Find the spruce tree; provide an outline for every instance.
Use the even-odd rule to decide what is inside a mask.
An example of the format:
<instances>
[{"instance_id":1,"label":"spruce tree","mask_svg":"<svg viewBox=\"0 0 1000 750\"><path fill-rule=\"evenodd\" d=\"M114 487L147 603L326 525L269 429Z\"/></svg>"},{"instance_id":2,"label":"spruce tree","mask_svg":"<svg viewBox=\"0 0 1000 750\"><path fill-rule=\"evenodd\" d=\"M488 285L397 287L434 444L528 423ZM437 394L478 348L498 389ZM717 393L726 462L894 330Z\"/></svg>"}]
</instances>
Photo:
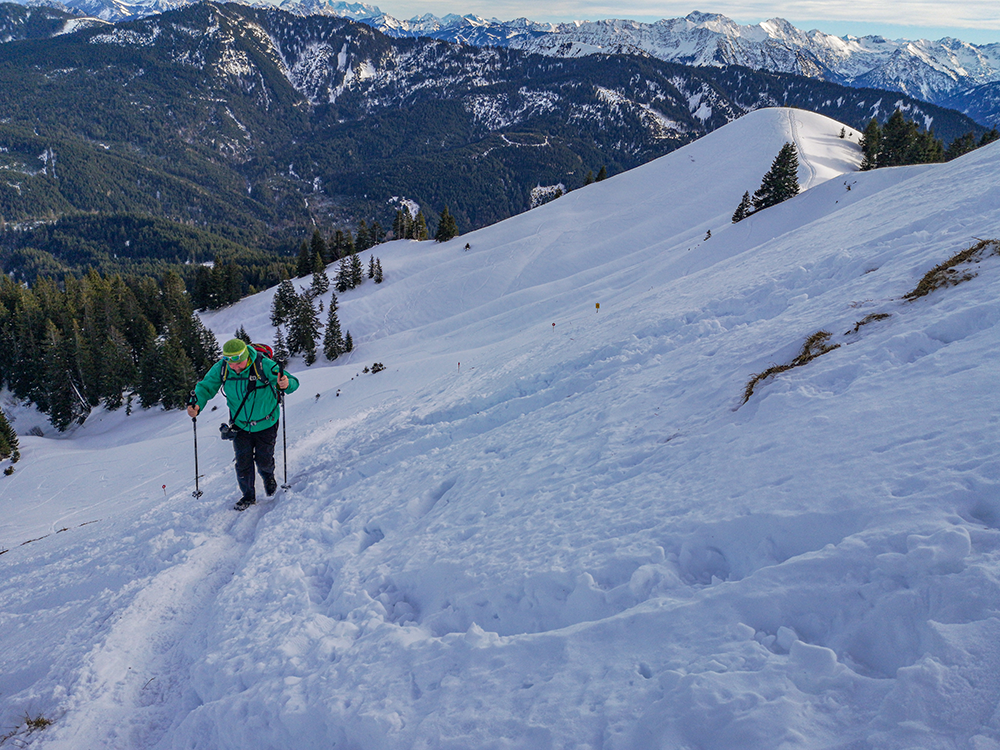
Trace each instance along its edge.
<instances>
[{"instance_id":1,"label":"spruce tree","mask_svg":"<svg viewBox=\"0 0 1000 750\"><path fill-rule=\"evenodd\" d=\"M878 166L878 159L881 148L881 129L877 120L873 117L869 122L864 131L860 140L860 145L862 152L862 161L860 167L861 171L866 171L874 169Z\"/></svg>"},{"instance_id":2,"label":"spruce tree","mask_svg":"<svg viewBox=\"0 0 1000 750\"><path fill-rule=\"evenodd\" d=\"M602 165L596 178L596 181L602 181L608 178L608 173L606 167Z\"/></svg>"},{"instance_id":3,"label":"spruce tree","mask_svg":"<svg viewBox=\"0 0 1000 750\"><path fill-rule=\"evenodd\" d=\"M293 355L303 353L307 365L314 363L316 359L317 342L319 335L319 331L322 326L311 298L308 294L299 295L297 306L289 326L287 341L289 353Z\"/></svg>"},{"instance_id":4,"label":"spruce tree","mask_svg":"<svg viewBox=\"0 0 1000 750\"><path fill-rule=\"evenodd\" d=\"M352 337L349 331L345 334L345 352L349 352L353 351L354 346Z\"/></svg>"},{"instance_id":5,"label":"spruce tree","mask_svg":"<svg viewBox=\"0 0 1000 750\"><path fill-rule=\"evenodd\" d=\"M20 458L19 444L17 434L6 416L0 408L0 459L5 459L10 458L12 463L16 463Z\"/></svg>"},{"instance_id":6,"label":"spruce tree","mask_svg":"<svg viewBox=\"0 0 1000 750\"><path fill-rule=\"evenodd\" d=\"M380 261L380 259L376 259L374 280L376 284L381 284L383 281L383 273Z\"/></svg>"},{"instance_id":7,"label":"spruce tree","mask_svg":"<svg viewBox=\"0 0 1000 750\"><path fill-rule=\"evenodd\" d=\"M326 272L326 265L318 254L314 259L314 265L312 281L310 288L310 293L313 297L317 297L329 290L330 282Z\"/></svg>"},{"instance_id":8,"label":"spruce tree","mask_svg":"<svg viewBox=\"0 0 1000 750\"><path fill-rule=\"evenodd\" d=\"M273 347L274 361L283 363L287 363L290 358L288 347L281 327L276 327L276 330Z\"/></svg>"},{"instance_id":9,"label":"spruce tree","mask_svg":"<svg viewBox=\"0 0 1000 750\"><path fill-rule=\"evenodd\" d=\"M190 393L198 379L191 361L177 336L169 336L163 347L163 357L160 367L162 368L160 401L165 409L182 408L186 403Z\"/></svg>"},{"instance_id":10,"label":"spruce tree","mask_svg":"<svg viewBox=\"0 0 1000 750\"><path fill-rule=\"evenodd\" d=\"M346 256L341 258L336 279L335 288L338 293L343 293L352 288L351 277L350 257Z\"/></svg>"},{"instance_id":11,"label":"spruce tree","mask_svg":"<svg viewBox=\"0 0 1000 750\"><path fill-rule=\"evenodd\" d=\"M270 321L272 326L277 327L283 325L287 322L297 303L297 299L298 295L292 281L286 279L279 284L272 301L270 316Z\"/></svg>"},{"instance_id":12,"label":"spruce tree","mask_svg":"<svg viewBox=\"0 0 1000 750\"><path fill-rule=\"evenodd\" d=\"M373 253L370 257L368 269L368 278L373 279L375 275L375 257Z\"/></svg>"},{"instance_id":13,"label":"spruce tree","mask_svg":"<svg viewBox=\"0 0 1000 750\"><path fill-rule=\"evenodd\" d=\"M304 240L300 246L296 267L296 277L303 278L307 276L312 272L313 264L313 255L310 251L309 245Z\"/></svg>"},{"instance_id":14,"label":"spruce tree","mask_svg":"<svg viewBox=\"0 0 1000 750\"><path fill-rule=\"evenodd\" d=\"M772 163L770 170L764 175L761 185L753 195L753 205L755 212L775 205L797 195L799 191L799 184L797 179L798 161L797 151L794 143L786 142L782 147Z\"/></svg>"},{"instance_id":15,"label":"spruce tree","mask_svg":"<svg viewBox=\"0 0 1000 750\"><path fill-rule=\"evenodd\" d=\"M384 241L385 233L377 220L372 223L370 234L372 243L372 246L382 243Z\"/></svg>"},{"instance_id":16,"label":"spruce tree","mask_svg":"<svg viewBox=\"0 0 1000 750\"><path fill-rule=\"evenodd\" d=\"M753 206L749 192L745 191L741 201L734 213L732 217L732 222L737 223L743 220L753 212Z\"/></svg>"},{"instance_id":17,"label":"spruce tree","mask_svg":"<svg viewBox=\"0 0 1000 750\"><path fill-rule=\"evenodd\" d=\"M332 295L330 306L329 306L326 326L326 330L323 341L323 346L324 354L327 360L334 360L339 356L346 351L346 345L342 335L341 326L337 314L338 306L336 296Z\"/></svg>"},{"instance_id":18,"label":"spruce tree","mask_svg":"<svg viewBox=\"0 0 1000 750\"><path fill-rule=\"evenodd\" d=\"M243 341L248 345L252 343L251 338L242 324L236 332L235 331L234 337L239 339Z\"/></svg>"},{"instance_id":19,"label":"spruce tree","mask_svg":"<svg viewBox=\"0 0 1000 750\"><path fill-rule=\"evenodd\" d=\"M309 251L311 256L314 257L318 254L324 264L328 261L328 252L327 245L322 236L318 228L314 230L310 243Z\"/></svg>"},{"instance_id":20,"label":"spruce tree","mask_svg":"<svg viewBox=\"0 0 1000 750\"><path fill-rule=\"evenodd\" d=\"M453 238L459 234L457 223L451 214L447 205L446 205L443 210L435 237L436 242L444 242Z\"/></svg>"},{"instance_id":21,"label":"spruce tree","mask_svg":"<svg viewBox=\"0 0 1000 750\"><path fill-rule=\"evenodd\" d=\"M413 224L413 239L420 241L426 241L429 237L425 218L421 210L418 213Z\"/></svg>"},{"instance_id":22,"label":"spruce tree","mask_svg":"<svg viewBox=\"0 0 1000 750\"><path fill-rule=\"evenodd\" d=\"M350 287L354 288L361 285L364 280L364 269L360 258L356 253L350 257Z\"/></svg>"},{"instance_id":23,"label":"spruce tree","mask_svg":"<svg viewBox=\"0 0 1000 750\"><path fill-rule=\"evenodd\" d=\"M355 252L361 252L370 248L373 244L370 237L369 230L365 221L361 219L358 224L357 232L355 240Z\"/></svg>"}]
</instances>

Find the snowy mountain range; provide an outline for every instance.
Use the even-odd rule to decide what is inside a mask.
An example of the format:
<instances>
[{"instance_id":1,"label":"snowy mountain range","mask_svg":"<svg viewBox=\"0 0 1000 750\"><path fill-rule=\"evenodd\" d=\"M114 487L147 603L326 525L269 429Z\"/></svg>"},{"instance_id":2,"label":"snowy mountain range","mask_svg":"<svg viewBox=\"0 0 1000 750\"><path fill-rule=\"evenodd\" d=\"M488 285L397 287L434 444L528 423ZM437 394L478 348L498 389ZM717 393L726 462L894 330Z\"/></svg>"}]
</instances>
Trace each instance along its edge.
<instances>
[{"instance_id":1,"label":"snowy mountain range","mask_svg":"<svg viewBox=\"0 0 1000 750\"><path fill-rule=\"evenodd\" d=\"M194 499L193 422L180 412L96 412L71 434L56 435L32 409L3 400L20 436L23 458L0 482L0 721L12 744L37 749L206 750L602 747L606 750L830 748L992 748L1000 743L1000 458L995 360L1000 336L1000 142L944 164L856 172L860 150L835 121L800 109L753 112L666 156L440 246L398 240L378 247L386 281L339 295L339 319L355 335L355 352L333 362L289 364L303 384L286 404L288 491L242 514L230 510L236 492L230 445L213 437L224 412L207 410L195 425L203 497ZM729 216L786 140L798 144L802 194L732 225ZM269 341L272 288L203 319L223 341L242 325L255 340ZM926 297L910 294L930 271L976 246ZM821 356L788 369L808 341L825 334Z\"/></svg>"},{"instance_id":2,"label":"snowy mountain range","mask_svg":"<svg viewBox=\"0 0 1000 750\"><path fill-rule=\"evenodd\" d=\"M325 0L286 0L248 4L307 14L329 14L362 21L393 37L423 36L479 46L504 46L561 57L597 54L638 54L687 65L712 66L739 65L756 69L797 74L864 88L876 88L901 92L929 102L958 108L990 126L1000 124L1000 112L994 104L995 97L978 87L1000 82L1000 44L976 45L951 38L936 40L890 40L880 36L838 37L818 30L802 31L779 17L748 26L739 24L720 14L693 12L689 16L648 23L617 19L556 24L538 23L522 18L509 21L451 14L441 18L428 14L407 20L395 19L373 5ZM63 6L110 21L149 15L183 5L187 0L154 0L129 4L121 0L72 0Z\"/></svg>"}]
</instances>

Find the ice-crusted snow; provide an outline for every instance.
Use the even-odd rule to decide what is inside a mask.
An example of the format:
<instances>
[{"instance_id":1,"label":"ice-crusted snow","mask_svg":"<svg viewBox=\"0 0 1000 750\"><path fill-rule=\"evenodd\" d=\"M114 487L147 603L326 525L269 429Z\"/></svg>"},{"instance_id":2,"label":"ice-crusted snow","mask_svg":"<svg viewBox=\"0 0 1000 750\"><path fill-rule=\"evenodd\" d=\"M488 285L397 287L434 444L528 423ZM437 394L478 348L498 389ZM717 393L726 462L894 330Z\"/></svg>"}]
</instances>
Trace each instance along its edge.
<instances>
[{"instance_id":1,"label":"ice-crusted snow","mask_svg":"<svg viewBox=\"0 0 1000 750\"><path fill-rule=\"evenodd\" d=\"M857 173L858 149L832 120L796 110L754 112L669 155L445 244L398 242L376 247L387 280L340 295L340 318L358 345L348 358L309 367L291 363L303 384L286 405L290 490L240 515L228 509L236 496L230 447L214 436L222 411L207 411L198 422L202 499L193 499L193 423L180 412L96 413L70 436L28 437L32 413L13 408L24 457L0 488L0 725L11 728L39 715L55 723L23 740L38 749L511 748L770 750L777 748L992 748L1000 745L1000 404L995 360L1000 341L1000 256L982 257L971 280L911 302L903 299L925 272L982 238L1000 238L1000 143L945 164ZM802 154L803 194L734 225L729 219L744 190L755 188L780 146L792 138ZM270 290L204 318L221 339L243 326L256 338L269 338ZM806 337L822 329L838 347L804 366L767 379L742 403L750 375L795 358Z\"/></svg>"}]
</instances>

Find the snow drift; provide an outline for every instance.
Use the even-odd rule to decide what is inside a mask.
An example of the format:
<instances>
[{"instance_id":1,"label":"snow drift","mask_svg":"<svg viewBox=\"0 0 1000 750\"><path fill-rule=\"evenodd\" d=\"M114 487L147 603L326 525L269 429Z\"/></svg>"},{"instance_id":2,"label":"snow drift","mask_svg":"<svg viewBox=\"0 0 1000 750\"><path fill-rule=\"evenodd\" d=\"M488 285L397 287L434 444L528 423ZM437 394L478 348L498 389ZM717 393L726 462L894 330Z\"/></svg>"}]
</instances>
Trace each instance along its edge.
<instances>
[{"instance_id":1,"label":"snow drift","mask_svg":"<svg viewBox=\"0 0 1000 750\"><path fill-rule=\"evenodd\" d=\"M303 385L287 404L289 491L241 515L229 510L236 494L229 446L215 439L212 412L199 419L204 498L193 500L192 422L179 413L99 414L68 438L22 436L23 462L1 483L0 722L33 748L189 748L1000 748L1000 513L995 352L1000 344L1000 257L986 253L962 272L970 279L910 302L903 298L927 271L980 239L1000 238L1000 143L945 164L857 173L858 149L832 120L800 111L766 109L654 162L446 244L400 242L377 247L387 279L341 295L340 318L358 344L350 359L296 370ZM799 145L803 194L734 225L728 220L745 190L753 191L786 139ZM268 291L204 318L221 339L243 324L254 338L270 338ZM825 355L761 381L745 404L743 392L752 375L794 359L809 335L828 332ZM37 715L54 723L30 734L23 720ZM32 424L29 411L15 411L19 432Z\"/></svg>"}]
</instances>

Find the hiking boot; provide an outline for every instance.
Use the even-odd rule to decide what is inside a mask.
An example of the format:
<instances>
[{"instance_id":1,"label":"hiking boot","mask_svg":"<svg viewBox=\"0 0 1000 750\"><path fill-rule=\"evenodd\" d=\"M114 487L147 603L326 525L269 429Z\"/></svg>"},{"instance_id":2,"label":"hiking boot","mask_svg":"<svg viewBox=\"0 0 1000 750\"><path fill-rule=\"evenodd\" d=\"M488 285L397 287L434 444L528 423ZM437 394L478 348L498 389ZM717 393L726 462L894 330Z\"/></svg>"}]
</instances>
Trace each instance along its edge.
<instances>
[{"instance_id":1,"label":"hiking boot","mask_svg":"<svg viewBox=\"0 0 1000 750\"><path fill-rule=\"evenodd\" d=\"M242 511L246 509L255 503L255 498L249 497L244 496L236 503L233 509L237 511Z\"/></svg>"},{"instance_id":2,"label":"hiking boot","mask_svg":"<svg viewBox=\"0 0 1000 750\"><path fill-rule=\"evenodd\" d=\"M270 497L274 495L277 489L277 482L275 476L272 474L263 477L266 496Z\"/></svg>"}]
</instances>

